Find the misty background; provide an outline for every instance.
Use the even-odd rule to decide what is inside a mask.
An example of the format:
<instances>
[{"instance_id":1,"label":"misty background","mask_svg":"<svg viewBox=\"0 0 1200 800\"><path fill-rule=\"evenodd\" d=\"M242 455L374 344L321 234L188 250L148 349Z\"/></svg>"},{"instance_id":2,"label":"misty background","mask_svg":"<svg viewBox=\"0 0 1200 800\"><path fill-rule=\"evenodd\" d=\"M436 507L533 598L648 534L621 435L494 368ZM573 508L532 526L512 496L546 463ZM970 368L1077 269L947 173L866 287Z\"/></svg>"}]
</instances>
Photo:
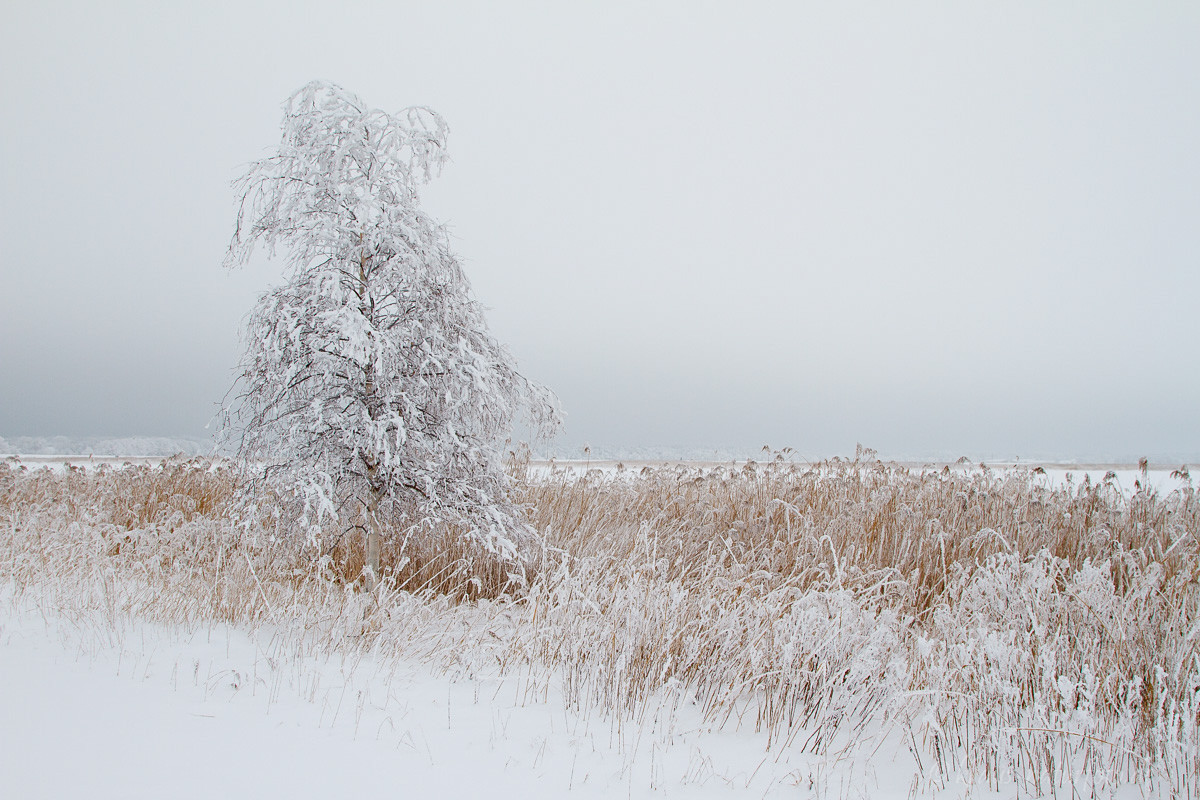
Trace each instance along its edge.
<instances>
[{"instance_id":1,"label":"misty background","mask_svg":"<svg viewBox=\"0 0 1200 800\"><path fill-rule=\"evenodd\" d=\"M133 436L144 442L202 440L234 373L242 317L281 271L264 258L233 274L220 268L237 209L230 181L278 143L282 100L312 78L334 80L377 108L429 105L449 120L451 165L424 192L424 208L448 226L495 334L512 348L526 374L556 390L568 417L556 451L659 455L752 454L764 443L813 455L852 454L858 441L892 457L1200 459L1196 299L1200 294L1200 8L1195 3L840 3L514 3L47 3L10 5L0 36L0 143L0 450L54 436L93 442Z\"/></svg>"}]
</instances>

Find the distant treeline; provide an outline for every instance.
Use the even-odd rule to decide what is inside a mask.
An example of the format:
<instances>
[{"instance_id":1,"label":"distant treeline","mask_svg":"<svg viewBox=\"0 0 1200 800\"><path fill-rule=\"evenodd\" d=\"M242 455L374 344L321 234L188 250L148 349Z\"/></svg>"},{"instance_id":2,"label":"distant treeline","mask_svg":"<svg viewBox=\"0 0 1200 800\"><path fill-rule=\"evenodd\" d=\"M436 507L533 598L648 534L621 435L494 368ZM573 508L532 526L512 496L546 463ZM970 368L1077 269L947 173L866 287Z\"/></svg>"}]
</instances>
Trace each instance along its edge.
<instances>
[{"instance_id":1,"label":"distant treeline","mask_svg":"<svg viewBox=\"0 0 1200 800\"><path fill-rule=\"evenodd\" d=\"M19 436L15 437L0 437L0 454L41 455L107 455L130 456L169 456L181 453L190 456L212 454L213 442L180 437L149 437L145 436L127 437L73 437L63 436L37 437Z\"/></svg>"}]
</instances>

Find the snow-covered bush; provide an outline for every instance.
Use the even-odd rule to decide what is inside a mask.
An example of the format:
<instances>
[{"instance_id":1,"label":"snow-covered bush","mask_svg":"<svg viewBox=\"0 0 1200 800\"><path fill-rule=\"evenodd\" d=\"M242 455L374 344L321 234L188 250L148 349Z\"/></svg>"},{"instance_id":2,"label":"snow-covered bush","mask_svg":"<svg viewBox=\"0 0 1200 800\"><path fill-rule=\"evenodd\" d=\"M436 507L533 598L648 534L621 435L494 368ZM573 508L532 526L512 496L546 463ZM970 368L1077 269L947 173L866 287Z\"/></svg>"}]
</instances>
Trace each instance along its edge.
<instances>
[{"instance_id":1,"label":"snow-covered bush","mask_svg":"<svg viewBox=\"0 0 1200 800\"><path fill-rule=\"evenodd\" d=\"M257 469L271 488L296 499L296 518L313 542L321 536L323 522L367 531L368 575L377 574L383 537L427 536L433 526L448 525L490 552L510 560L533 535L510 498L511 486L499 463L499 446L519 413L527 412L543 433L554 430L559 417L552 393L521 376L510 353L492 336L444 229L420 209L418 191L446 162L447 124L432 110L414 106L393 115L367 106L356 96L331 83L311 82L286 100L281 143L276 154L252 164L240 183L242 202L226 265L244 264L257 243L287 250L285 283L263 294L249 317L235 398L226 412L227 435L243 461Z\"/></svg>"}]
</instances>

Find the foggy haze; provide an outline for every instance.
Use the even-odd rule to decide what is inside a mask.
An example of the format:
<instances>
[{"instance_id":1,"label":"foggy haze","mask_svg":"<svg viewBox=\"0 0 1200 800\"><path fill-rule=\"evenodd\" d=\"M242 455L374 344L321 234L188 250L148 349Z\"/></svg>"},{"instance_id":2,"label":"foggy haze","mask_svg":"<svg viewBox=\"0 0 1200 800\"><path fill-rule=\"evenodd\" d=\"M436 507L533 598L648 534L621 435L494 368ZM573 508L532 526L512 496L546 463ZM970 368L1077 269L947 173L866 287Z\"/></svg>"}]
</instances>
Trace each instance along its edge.
<instances>
[{"instance_id":1,"label":"foggy haze","mask_svg":"<svg viewBox=\"0 0 1200 800\"><path fill-rule=\"evenodd\" d=\"M202 436L232 379L241 320L281 268L263 258L232 274L219 266L235 222L233 179L278 142L282 100L312 78L333 80L384 110L427 104L449 120L451 165L424 192L424 208L447 225L495 334L512 349L526 374L558 392L568 418L559 449L593 446L754 452L763 443L821 455L853 453L857 441L892 456L1200 458L1195 298L1200 295L1200 6L1110 2L1071 12L1065 4L776 4L612 3L594 4L264 3L204 5L43 3L10 8L0 38L4 168L0 201L0 436Z\"/></svg>"}]
</instances>

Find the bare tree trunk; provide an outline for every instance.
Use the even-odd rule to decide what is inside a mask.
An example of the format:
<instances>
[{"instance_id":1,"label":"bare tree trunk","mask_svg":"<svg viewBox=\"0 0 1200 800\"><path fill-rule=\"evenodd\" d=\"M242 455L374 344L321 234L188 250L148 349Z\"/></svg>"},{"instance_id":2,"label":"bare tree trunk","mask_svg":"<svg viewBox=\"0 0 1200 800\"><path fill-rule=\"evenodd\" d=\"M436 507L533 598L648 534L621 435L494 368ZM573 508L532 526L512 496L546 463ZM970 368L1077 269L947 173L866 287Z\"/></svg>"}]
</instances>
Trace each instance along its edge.
<instances>
[{"instance_id":1,"label":"bare tree trunk","mask_svg":"<svg viewBox=\"0 0 1200 800\"><path fill-rule=\"evenodd\" d=\"M366 464L369 490L367 511L366 558L364 566L364 574L368 589L374 592L380 577L380 561L382 542L381 525L378 512L382 493L378 465L374 459L367 459ZM370 257L360 252L358 271L360 314L374 324L374 305L370 296L367 268ZM363 397L372 420L377 418L379 406L372 368L368 363L364 369ZM360 246L364 237L360 233L359 240Z\"/></svg>"},{"instance_id":2,"label":"bare tree trunk","mask_svg":"<svg viewBox=\"0 0 1200 800\"><path fill-rule=\"evenodd\" d=\"M379 492L372 486L369 491L369 496L366 514L366 557L363 569L364 576L368 590L375 591L380 577L380 565L382 542L382 533L378 510L379 506Z\"/></svg>"}]
</instances>

